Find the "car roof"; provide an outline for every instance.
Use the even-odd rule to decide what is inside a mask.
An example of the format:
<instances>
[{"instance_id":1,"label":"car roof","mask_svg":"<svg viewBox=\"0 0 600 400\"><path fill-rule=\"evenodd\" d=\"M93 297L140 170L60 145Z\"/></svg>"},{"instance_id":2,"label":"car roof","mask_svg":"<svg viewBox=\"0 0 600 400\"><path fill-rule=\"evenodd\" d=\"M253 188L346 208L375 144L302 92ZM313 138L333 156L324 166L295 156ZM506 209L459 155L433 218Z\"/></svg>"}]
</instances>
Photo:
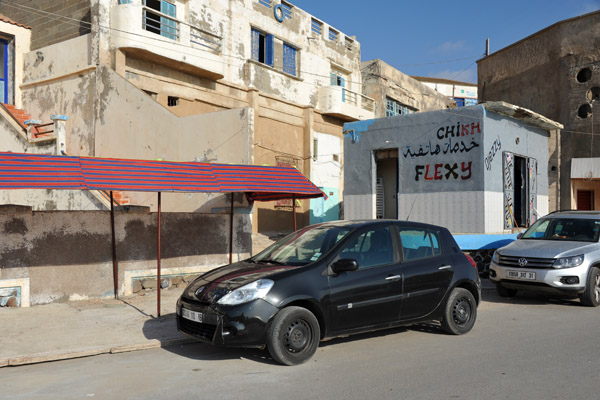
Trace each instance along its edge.
<instances>
[{"instance_id":1,"label":"car roof","mask_svg":"<svg viewBox=\"0 0 600 400\"><path fill-rule=\"evenodd\" d=\"M600 218L600 211L595 211L573 210L558 210L560 211L555 211L545 216L544 218L558 218L565 217L572 218L591 219L595 219Z\"/></svg>"},{"instance_id":2,"label":"car roof","mask_svg":"<svg viewBox=\"0 0 600 400\"><path fill-rule=\"evenodd\" d=\"M321 223L313 226L341 226L348 227L354 229L359 228L363 226L373 225L388 224L392 223L406 226L427 228L436 230L445 229L444 227L435 225L418 222L400 220L392 219L373 219L371 220L365 219L361 220L341 220Z\"/></svg>"}]
</instances>

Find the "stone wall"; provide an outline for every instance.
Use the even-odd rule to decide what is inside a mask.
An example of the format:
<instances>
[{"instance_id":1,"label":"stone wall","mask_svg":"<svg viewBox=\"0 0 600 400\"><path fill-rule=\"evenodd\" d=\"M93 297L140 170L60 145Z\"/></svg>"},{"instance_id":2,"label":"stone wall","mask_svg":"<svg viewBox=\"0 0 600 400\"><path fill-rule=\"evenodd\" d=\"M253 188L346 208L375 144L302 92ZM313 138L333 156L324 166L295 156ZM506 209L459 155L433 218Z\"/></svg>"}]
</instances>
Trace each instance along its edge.
<instances>
[{"instance_id":1,"label":"stone wall","mask_svg":"<svg viewBox=\"0 0 600 400\"><path fill-rule=\"evenodd\" d=\"M54 211L32 212L30 207L18 206L1 206L0 211L0 235L3 239L0 243L0 288L9 288L1 293L28 293L28 299L18 299L21 304L40 304L55 301L107 297L114 296L113 264L110 211ZM161 268L164 276L188 275L209 270L229 262L229 214L178 213L162 213ZM118 265L118 290L120 294L130 294L134 280L156 277L157 253L157 214L148 212L146 207L134 207L129 210L115 211L116 252ZM251 224L248 210L236 209L233 230L233 261L245 258L251 253ZM17 285L16 281L24 282Z\"/></svg>"}]
</instances>

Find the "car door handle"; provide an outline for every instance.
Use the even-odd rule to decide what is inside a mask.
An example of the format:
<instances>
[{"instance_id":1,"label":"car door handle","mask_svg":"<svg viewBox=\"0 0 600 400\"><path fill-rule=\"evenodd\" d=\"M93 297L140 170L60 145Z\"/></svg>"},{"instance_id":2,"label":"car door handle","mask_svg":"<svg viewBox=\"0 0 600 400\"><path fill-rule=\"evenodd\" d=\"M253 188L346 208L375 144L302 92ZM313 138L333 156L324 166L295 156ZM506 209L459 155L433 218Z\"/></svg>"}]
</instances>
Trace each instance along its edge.
<instances>
[{"instance_id":1,"label":"car door handle","mask_svg":"<svg viewBox=\"0 0 600 400\"><path fill-rule=\"evenodd\" d=\"M391 275L387 277L386 276L385 280L390 281L398 280L402 278L401 277L400 275Z\"/></svg>"},{"instance_id":2,"label":"car door handle","mask_svg":"<svg viewBox=\"0 0 600 400\"><path fill-rule=\"evenodd\" d=\"M438 268L440 270L447 270L452 268L452 266L450 265L444 265Z\"/></svg>"}]
</instances>

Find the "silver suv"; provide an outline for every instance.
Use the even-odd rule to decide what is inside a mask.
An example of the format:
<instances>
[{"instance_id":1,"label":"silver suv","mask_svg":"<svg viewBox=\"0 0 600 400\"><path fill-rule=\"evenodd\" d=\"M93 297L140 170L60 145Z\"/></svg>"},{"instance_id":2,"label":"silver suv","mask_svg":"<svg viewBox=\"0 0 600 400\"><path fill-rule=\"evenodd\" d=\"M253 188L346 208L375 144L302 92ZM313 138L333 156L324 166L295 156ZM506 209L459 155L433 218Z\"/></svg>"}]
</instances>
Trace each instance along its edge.
<instances>
[{"instance_id":1,"label":"silver suv","mask_svg":"<svg viewBox=\"0 0 600 400\"><path fill-rule=\"evenodd\" d=\"M600 243L598 242L600 234L600 212L578 211L563 211L550 214L538 220L514 242L497 250L494 254L490 266L490 279L496 283L498 294L504 297L514 296L518 290L541 292L578 297L583 305L596 307L600 305Z\"/></svg>"}]
</instances>

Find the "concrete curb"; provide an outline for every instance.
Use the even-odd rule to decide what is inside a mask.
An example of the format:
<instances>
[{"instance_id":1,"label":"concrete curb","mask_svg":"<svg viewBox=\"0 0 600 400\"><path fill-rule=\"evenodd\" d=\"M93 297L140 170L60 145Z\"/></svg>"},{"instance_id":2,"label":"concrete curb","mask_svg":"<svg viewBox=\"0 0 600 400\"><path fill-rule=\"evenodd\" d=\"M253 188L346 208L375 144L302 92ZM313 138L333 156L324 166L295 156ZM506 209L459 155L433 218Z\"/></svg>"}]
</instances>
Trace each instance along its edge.
<instances>
[{"instance_id":1,"label":"concrete curb","mask_svg":"<svg viewBox=\"0 0 600 400\"><path fill-rule=\"evenodd\" d=\"M0 367L17 366L71 359L94 356L104 354L114 354L158 348L162 348L177 345L192 343L198 342L191 338L180 338L169 338L161 340L154 339L149 341L132 345L114 346L99 346L79 349L75 350L61 351L19 356L0 359Z\"/></svg>"}]
</instances>

